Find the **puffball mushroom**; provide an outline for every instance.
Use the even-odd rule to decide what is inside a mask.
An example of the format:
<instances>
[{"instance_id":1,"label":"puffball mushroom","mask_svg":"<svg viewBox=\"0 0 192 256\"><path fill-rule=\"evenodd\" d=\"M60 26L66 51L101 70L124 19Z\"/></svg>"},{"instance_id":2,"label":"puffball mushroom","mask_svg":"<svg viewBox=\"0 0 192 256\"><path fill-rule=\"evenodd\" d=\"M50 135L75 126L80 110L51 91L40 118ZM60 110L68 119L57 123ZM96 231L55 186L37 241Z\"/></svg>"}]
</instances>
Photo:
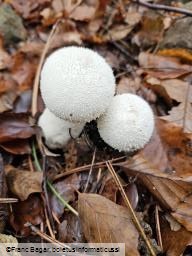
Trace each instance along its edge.
<instances>
[{"instance_id":1,"label":"puffball mushroom","mask_svg":"<svg viewBox=\"0 0 192 256\"><path fill-rule=\"evenodd\" d=\"M75 122L88 122L98 117L105 112L111 101L115 93L115 80L112 69L107 63L104 58L94 51L87 48L72 46L66 47L57 50L49 56L45 62L41 72L40 87L43 99L47 108L59 118Z\"/></svg>"},{"instance_id":2,"label":"puffball mushroom","mask_svg":"<svg viewBox=\"0 0 192 256\"><path fill-rule=\"evenodd\" d=\"M145 100L138 96L133 94L122 94L114 97L110 105L105 114L98 119L97 124L98 130L102 139L109 145L115 149L120 151L131 152L143 148L146 143L148 143L152 135L154 128L154 118L152 110L148 103Z\"/></svg>"},{"instance_id":3,"label":"puffball mushroom","mask_svg":"<svg viewBox=\"0 0 192 256\"><path fill-rule=\"evenodd\" d=\"M52 149L63 148L68 142L71 138L71 137L76 138L80 135L83 129L84 125L84 123L72 123L68 121L64 120L61 119L57 117L51 112L50 112L48 108L46 108L42 114L39 119L38 124L41 127L47 146Z\"/></svg>"}]
</instances>

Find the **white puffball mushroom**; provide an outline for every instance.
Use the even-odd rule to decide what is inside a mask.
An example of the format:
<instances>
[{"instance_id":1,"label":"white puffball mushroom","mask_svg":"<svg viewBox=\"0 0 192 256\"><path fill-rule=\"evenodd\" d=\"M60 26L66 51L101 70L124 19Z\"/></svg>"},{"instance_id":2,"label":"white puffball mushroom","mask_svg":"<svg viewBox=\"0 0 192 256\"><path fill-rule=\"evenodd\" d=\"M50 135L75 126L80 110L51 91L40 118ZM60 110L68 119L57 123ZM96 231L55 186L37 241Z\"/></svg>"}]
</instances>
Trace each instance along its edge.
<instances>
[{"instance_id":1,"label":"white puffball mushroom","mask_svg":"<svg viewBox=\"0 0 192 256\"><path fill-rule=\"evenodd\" d=\"M85 123L72 123L68 121L64 120L61 119L57 117L51 112L46 108L42 114L41 115L38 121L38 126L40 126L42 130L43 134L45 138L46 144L49 148L53 149L62 148L66 145L71 138L76 138L79 136L83 129Z\"/></svg>"},{"instance_id":2,"label":"white puffball mushroom","mask_svg":"<svg viewBox=\"0 0 192 256\"><path fill-rule=\"evenodd\" d=\"M88 122L98 117L105 112L111 101L115 93L115 78L112 70L103 57L91 49L73 46L69 46L57 50L50 55L45 62L41 72L40 85L43 100L44 100L46 107L58 117L74 122Z\"/></svg>"},{"instance_id":3,"label":"white puffball mushroom","mask_svg":"<svg viewBox=\"0 0 192 256\"><path fill-rule=\"evenodd\" d=\"M122 94L114 97L111 103L105 114L97 120L97 124L98 130L102 139L109 145L115 149L126 152L132 152L139 149L143 148L149 141L152 135L154 128L154 116L151 108L147 102L139 96L132 94Z\"/></svg>"}]
</instances>

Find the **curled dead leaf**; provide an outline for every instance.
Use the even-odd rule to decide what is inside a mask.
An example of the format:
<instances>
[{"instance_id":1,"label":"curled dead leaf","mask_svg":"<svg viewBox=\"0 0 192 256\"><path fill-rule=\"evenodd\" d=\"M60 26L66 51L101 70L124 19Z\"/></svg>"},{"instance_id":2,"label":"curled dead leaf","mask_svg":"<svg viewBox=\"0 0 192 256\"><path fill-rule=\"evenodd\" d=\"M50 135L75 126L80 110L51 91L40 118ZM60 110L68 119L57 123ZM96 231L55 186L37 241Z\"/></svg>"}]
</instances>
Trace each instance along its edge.
<instances>
[{"instance_id":1,"label":"curled dead leaf","mask_svg":"<svg viewBox=\"0 0 192 256\"><path fill-rule=\"evenodd\" d=\"M10 191L15 195L22 201L26 200L29 196L30 194L34 193L38 193L42 192L42 187L43 173L41 172L36 172L24 171L13 168L12 168L6 171L6 178L8 186L9 191Z\"/></svg>"}]
</instances>

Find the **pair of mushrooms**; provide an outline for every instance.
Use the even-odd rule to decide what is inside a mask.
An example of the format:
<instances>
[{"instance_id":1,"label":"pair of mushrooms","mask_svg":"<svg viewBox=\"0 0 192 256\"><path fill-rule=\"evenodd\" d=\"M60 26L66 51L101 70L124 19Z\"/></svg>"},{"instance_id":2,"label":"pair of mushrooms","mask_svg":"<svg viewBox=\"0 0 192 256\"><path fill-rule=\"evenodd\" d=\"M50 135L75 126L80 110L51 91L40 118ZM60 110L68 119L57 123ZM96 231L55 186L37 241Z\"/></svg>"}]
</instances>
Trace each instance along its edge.
<instances>
[{"instance_id":1,"label":"pair of mushrooms","mask_svg":"<svg viewBox=\"0 0 192 256\"><path fill-rule=\"evenodd\" d=\"M57 50L48 57L42 69L41 75L40 86L42 97L45 103L46 108L40 118L38 124L42 129L47 144L51 149L59 148L63 148L67 143L71 137L75 138L80 135L86 122L97 119L97 125L101 138L110 146L120 151L130 152L142 148L150 140L154 127L154 120L153 113L148 103L141 98L133 94L129 94L115 95L115 78L112 70L103 57L91 50L86 48L72 46L62 48Z\"/></svg>"}]
</instances>

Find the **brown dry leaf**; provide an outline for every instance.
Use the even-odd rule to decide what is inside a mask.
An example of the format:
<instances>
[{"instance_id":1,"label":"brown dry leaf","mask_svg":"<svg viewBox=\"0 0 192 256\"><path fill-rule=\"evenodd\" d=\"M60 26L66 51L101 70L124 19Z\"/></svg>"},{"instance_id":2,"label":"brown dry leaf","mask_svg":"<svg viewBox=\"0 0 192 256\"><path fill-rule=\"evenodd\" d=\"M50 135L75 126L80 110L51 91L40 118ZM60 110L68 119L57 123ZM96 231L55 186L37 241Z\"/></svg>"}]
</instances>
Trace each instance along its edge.
<instances>
[{"instance_id":1,"label":"brown dry leaf","mask_svg":"<svg viewBox=\"0 0 192 256\"><path fill-rule=\"evenodd\" d=\"M185 102L187 103L181 103L179 106L175 107L172 108L170 112L169 110L169 115L161 117L161 119L171 122L178 125L180 127L182 127L183 131L183 132L192 134L192 106L190 102Z\"/></svg>"},{"instance_id":2,"label":"brown dry leaf","mask_svg":"<svg viewBox=\"0 0 192 256\"><path fill-rule=\"evenodd\" d=\"M161 79L173 79L189 73L192 72L192 66L188 65L181 64L177 58L168 57L160 56L143 52L139 55L138 59L139 63L144 73L148 74L153 77Z\"/></svg>"},{"instance_id":3,"label":"brown dry leaf","mask_svg":"<svg viewBox=\"0 0 192 256\"><path fill-rule=\"evenodd\" d=\"M0 114L0 143L2 143L12 141L16 139L24 139L29 138L33 135L35 134L35 129L30 125L28 121L28 116L25 114L15 113L11 113L5 112L7 113Z\"/></svg>"},{"instance_id":4,"label":"brown dry leaf","mask_svg":"<svg viewBox=\"0 0 192 256\"><path fill-rule=\"evenodd\" d=\"M30 227L26 227L25 225L28 221L29 222L34 225L38 225L43 222L44 218L43 211L43 205L39 195L35 194L31 194L28 198L27 200L20 202L14 204L13 211L11 214L10 218L10 222L11 226L15 229L16 232L24 236L28 236L31 232L31 231Z\"/></svg>"},{"instance_id":5,"label":"brown dry leaf","mask_svg":"<svg viewBox=\"0 0 192 256\"><path fill-rule=\"evenodd\" d=\"M31 41L32 42L26 41L28 42L21 42L19 45L19 50L21 53L33 55L40 56L44 48L45 44L41 42L37 42Z\"/></svg>"},{"instance_id":6,"label":"brown dry leaf","mask_svg":"<svg viewBox=\"0 0 192 256\"><path fill-rule=\"evenodd\" d=\"M35 74L37 65L36 64L33 60L34 59L29 59L29 57L25 56L25 54L18 52L12 57L13 59L13 64L11 68L11 72L12 76L19 86L19 90L23 91L24 90L31 89L32 85L33 85L33 81Z\"/></svg>"},{"instance_id":7,"label":"brown dry leaf","mask_svg":"<svg viewBox=\"0 0 192 256\"><path fill-rule=\"evenodd\" d=\"M135 256L139 255L137 248L138 244L138 239L139 235L134 225L127 209L114 203L106 198L96 194L84 194L79 195L78 211L83 229L85 237L88 242L95 243L125 243L125 254L128 256Z\"/></svg>"},{"instance_id":8,"label":"brown dry leaf","mask_svg":"<svg viewBox=\"0 0 192 256\"><path fill-rule=\"evenodd\" d=\"M18 94L17 89L17 84L15 80L7 73L3 73L1 74L0 75L0 113L1 113L5 111L11 110L13 108L13 104L15 100L16 99Z\"/></svg>"},{"instance_id":9,"label":"brown dry leaf","mask_svg":"<svg viewBox=\"0 0 192 256\"><path fill-rule=\"evenodd\" d=\"M0 70L1 70L5 69L9 67L11 62L11 56L3 49L1 45L0 46Z\"/></svg>"},{"instance_id":10,"label":"brown dry leaf","mask_svg":"<svg viewBox=\"0 0 192 256\"><path fill-rule=\"evenodd\" d=\"M65 5L65 11L71 15L68 16L72 19L79 21L89 21L94 18L99 7L99 1L97 0L84 0L83 3L76 7L74 6L76 5L72 4L72 1L68 1L67 6L68 4L67 8Z\"/></svg>"},{"instance_id":11,"label":"brown dry leaf","mask_svg":"<svg viewBox=\"0 0 192 256\"><path fill-rule=\"evenodd\" d=\"M54 187L58 192L64 199L67 202L71 202L75 200L75 191L79 189L80 187L80 179L78 175L76 174L74 174L66 178L62 181L60 181L56 183L54 183ZM63 204L60 203L55 195L52 194L50 197L50 201L52 209L55 214L60 217L63 214L64 210Z\"/></svg>"},{"instance_id":12,"label":"brown dry leaf","mask_svg":"<svg viewBox=\"0 0 192 256\"><path fill-rule=\"evenodd\" d=\"M2 148L6 151L12 154L19 155L30 154L31 152L31 148L28 140L26 139L15 139L15 140L7 142L1 143L0 146Z\"/></svg>"},{"instance_id":13,"label":"brown dry leaf","mask_svg":"<svg viewBox=\"0 0 192 256\"><path fill-rule=\"evenodd\" d=\"M40 11L50 3L50 0L27 0L29 1L21 0L7 0L4 2L10 3L17 12L18 13L25 19L34 20L38 20L38 19L40 15Z\"/></svg>"},{"instance_id":14,"label":"brown dry leaf","mask_svg":"<svg viewBox=\"0 0 192 256\"><path fill-rule=\"evenodd\" d=\"M178 256L183 255L183 253L186 247L187 246L192 244L192 233L188 231L183 227L182 227L177 231L172 231L168 223L163 219L162 218L161 225L161 232L163 245L164 251L165 251L167 256Z\"/></svg>"},{"instance_id":15,"label":"brown dry leaf","mask_svg":"<svg viewBox=\"0 0 192 256\"><path fill-rule=\"evenodd\" d=\"M53 39L49 50L50 50L61 47L65 45L76 44L81 45L82 43L80 31L79 33L78 30L77 30L75 22L68 20L66 20L58 25L57 30L57 31L55 34Z\"/></svg>"},{"instance_id":16,"label":"brown dry leaf","mask_svg":"<svg viewBox=\"0 0 192 256\"><path fill-rule=\"evenodd\" d=\"M41 172L34 172L18 170L18 169L11 167L6 170L6 178L8 186L9 191L10 191L22 201L26 200L29 196L29 195L33 193L42 192L42 187L43 173Z\"/></svg>"},{"instance_id":17,"label":"brown dry leaf","mask_svg":"<svg viewBox=\"0 0 192 256\"><path fill-rule=\"evenodd\" d=\"M125 167L126 173L132 170L131 174L134 175L139 173L138 178L142 181L152 194L156 196L163 206L170 211L171 209L171 215L180 223L185 226L187 230L192 231L192 193L191 195L192 187L191 183L192 179L191 172L192 160L190 146L190 141L180 128L175 125L159 120L157 124L160 137L157 133L148 145L144 149L121 165L121 166Z\"/></svg>"},{"instance_id":18,"label":"brown dry leaf","mask_svg":"<svg viewBox=\"0 0 192 256\"><path fill-rule=\"evenodd\" d=\"M134 40L138 46L144 49L148 48L153 45L156 44L161 41L163 35L164 29L164 21L163 16L154 11L150 10L145 12L141 20L141 28L134 38Z\"/></svg>"},{"instance_id":19,"label":"brown dry leaf","mask_svg":"<svg viewBox=\"0 0 192 256\"><path fill-rule=\"evenodd\" d=\"M191 172L192 160L191 153L190 140L186 134L184 134L181 128L169 122L163 120L157 119L156 125L157 129L155 131L153 136L150 141L145 147L145 148L128 160L122 163L121 166L127 167L131 170L137 171L145 174L149 174L156 177L166 178L170 180L192 182Z\"/></svg>"},{"instance_id":20,"label":"brown dry leaf","mask_svg":"<svg viewBox=\"0 0 192 256\"><path fill-rule=\"evenodd\" d=\"M161 119L166 120L170 122L172 122L182 128L184 132L188 133L192 133L192 104L191 106L192 100L192 92L190 84L187 82L182 81L178 79L158 80L160 79L153 78L150 78L146 79L147 83L150 84L150 88L163 97L164 97L167 102L171 105L173 99L181 103L177 107L173 107L169 112L169 115L165 116L162 116Z\"/></svg>"},{"instance_id":21,"label":"brown dry leaf","mask_svg":"<svg viewBox=\"0 0 192 256\"><path fill-rule=\"evenodd\" d=\"M127 12L125 15L125 19L124 17L126 23L128 23L130 25L134 26L138 24L141 20L142 16L139 12L133 11L129 11L131 12Z\"/></svg>"},{"instance_id":22,"label":"brown dry leaf","mask_svg":"<svg viewBox=\"0 0 192 256\"><path fill-rule=\"evenodd\" d=\"M189 88L189 83L178 79L171 79L161 80L151 77L150 77L146 79L146 81L150 86L150 88L154 90L159 94L165 98L166 100L170 101L173 99L179 102L185 102L187 98L188 102L192 102L192 93L189 94L188 92Z\"/></svg>"},{"instance_id":23,"label":"brown dry leaf","mask_svg":"<svg viewBox=\"0 0 192 256\"><path fill-rule=\"evenodd\" d=\"M134 26L130 25L116 25L114 26L109 30L107 35L105 37L104 35L104 40L109 41L114 40L112 41L117 41L123 39L133 30Z\"/></svg>"},{"instance_id":24,"label":"brown dry leaf","mask_svg":"<svg viewBox=\"0 0 192 256\"><path fill-rule=\"evenodd\" d=\"M140 174L139 178L148 189L159 201L164 208L169 211L172 216L182 225L189 231L192 231L192 193L191 195L192 188L192 184L180 181L173 181L169 179L164 178L154 177L150 175L146 175Z\"/></svg>"}]
</instances>

